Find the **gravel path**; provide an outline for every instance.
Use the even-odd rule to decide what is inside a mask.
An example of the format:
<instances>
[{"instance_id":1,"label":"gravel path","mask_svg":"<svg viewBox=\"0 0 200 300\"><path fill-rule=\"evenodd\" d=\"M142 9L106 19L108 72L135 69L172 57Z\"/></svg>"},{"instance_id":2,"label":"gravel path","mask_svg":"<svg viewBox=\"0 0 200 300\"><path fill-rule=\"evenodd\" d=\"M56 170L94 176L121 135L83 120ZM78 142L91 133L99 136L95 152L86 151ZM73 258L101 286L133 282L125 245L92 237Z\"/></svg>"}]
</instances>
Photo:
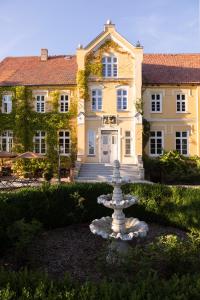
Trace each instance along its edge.
<instances>
[{"instance_id":1,"label":"gravel path","mask_svg":"<svg viewBox=\"0 0 200 300\"><path fill-rule=\"evenodd\" d=\"M66 272L70 274L71 277L77 280L84 281L90 278L96 281L100 280L102 276L98 268L99 257L102 257L107 245L107 241L98 236L92 234L89 229L88 224L84 224L80 225L73 225L63 228L45 232L33 242L29 250L29 254L28 258L30 269L38 269L42 271L46 271L51 277L58 278L63 276ZM182 238L186 238L186 233L178 229L170 227L166 227L150 223L148 236L144 239L130 242L130 245L141 244L147 243L152 241L157 237L164 234L175 234Z\"/></svg>"}]
</instances>

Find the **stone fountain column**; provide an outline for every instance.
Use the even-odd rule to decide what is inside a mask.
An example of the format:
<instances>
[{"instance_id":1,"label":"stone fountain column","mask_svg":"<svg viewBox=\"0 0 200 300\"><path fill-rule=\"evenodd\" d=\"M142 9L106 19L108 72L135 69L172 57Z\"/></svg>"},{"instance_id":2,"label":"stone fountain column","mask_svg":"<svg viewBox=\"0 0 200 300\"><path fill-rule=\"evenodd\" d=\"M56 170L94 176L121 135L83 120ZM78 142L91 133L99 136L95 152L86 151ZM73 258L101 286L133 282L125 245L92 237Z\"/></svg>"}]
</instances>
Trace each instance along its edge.
<instances>
[{"instance_id":1,"label":"stone fountain column","mask_svg":"<svg viewBox=\"0 0 200 300\"><path fill-rule=\"evenodd\" d=\"M99 219L94 220L90 225L90 229L92 233L97 234L101 236L106 239L113 239L109 247L108 252L107 260L111 262L117 259L110 253L114 252L120 254L126 254L128 250L128 245L126 241L136 238L141 237L145 237L148 231L148 226L144 221L140 221L136 218L126 218L124 212L123 214L123 209L127 208L137 203L138 199L136 196L128 195L123 195L121 188L122 185L126 183L120 176L120 164L118 160L115 160L113 167L113 174L111 182L109 182L114 188L112 196L111 194L98 196L98 203L103 205L114 210L112 217L103 217Z\"/></svg>"}]
</instances>

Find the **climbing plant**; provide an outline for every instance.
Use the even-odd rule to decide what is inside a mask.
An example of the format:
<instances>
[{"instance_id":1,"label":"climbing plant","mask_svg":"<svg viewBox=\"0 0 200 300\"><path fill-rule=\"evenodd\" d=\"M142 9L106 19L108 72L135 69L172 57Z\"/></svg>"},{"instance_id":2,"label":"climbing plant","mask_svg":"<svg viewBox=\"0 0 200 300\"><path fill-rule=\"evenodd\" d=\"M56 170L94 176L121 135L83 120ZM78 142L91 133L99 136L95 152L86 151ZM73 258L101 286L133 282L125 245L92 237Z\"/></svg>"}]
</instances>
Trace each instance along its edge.
<instances>
[{"instance_id":1,"label":"climbing plant","mask_svg":"<svg viewBox=\"0 0 200 300\"><path fill-rule=\"evenodd\" d=\"M80 97L85 99L86 100L90 99L89 98L88 83L89 76L93 76L102 77L102 69L103 71L102 62L102 58L104 53L107 52L113 51L113 50L120 53L125 53L124 49L123 51L122 51L119 45L113 41L111 40L107 40L104 44L103 43L95 53L92 51L87 54L85 60L85 69L83 70L79 70L77 74L77 86L79 90L80 96Z\"/></svg>"},{"instance_id":2,"label":"climbing plant","mask_svg":"<svg viewBox=\"0 0 200 300\"><path fill-rule=\"evenodd\" d=\"M76 158L76 127L71 120L77 115L77 102L76 97L72 97L69 112L65 113L59 113L58 110L60 92L56 90L50 93L50 101L51 101L53 110L51 112L43 113L38 113L32 110L33 97L31 88L23 86L19 86L15 87L0 87L0 100L4 94L8 92L12 92L12 112L9 114L0 113L0 127L1 131L6 130L13 130L14 134L14 151L18 152L33 151L33 139L34 135L37 130L45 131L47 135L47 157L49 162L56 167L57 163L57 159L58 135L57 137L58 130L67 129L71 132L71 141L72 149L70 157L62 157L61 162L66 165L70 165Z\"/></svg>"}]
</instances>

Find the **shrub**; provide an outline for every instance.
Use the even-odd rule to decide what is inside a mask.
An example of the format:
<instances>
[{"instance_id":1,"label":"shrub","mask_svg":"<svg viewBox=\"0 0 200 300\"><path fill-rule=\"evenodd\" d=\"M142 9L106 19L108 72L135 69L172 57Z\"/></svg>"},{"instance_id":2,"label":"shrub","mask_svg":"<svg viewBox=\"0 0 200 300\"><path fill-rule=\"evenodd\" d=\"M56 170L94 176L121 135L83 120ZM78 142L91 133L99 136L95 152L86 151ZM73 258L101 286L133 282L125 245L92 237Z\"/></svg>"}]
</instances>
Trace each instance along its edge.
<instances>
[{"instance_id":1,"label":"shrub","mask_svg":"<svg viewBox=\"0 0 200 300\"><path fill-rule=\"evenodd\" d=\"M46 275L25 270L18 272L9 272L2 269L0 272L0 300L13 300L24 299L28 300L37 299L58 300L62 299L71 300L89 300L93 299L104 300L119 300L124 299L129 300L133 299L142 300L146 299L151 300L158 299L156 300L168 299L172 300L179 299L199 299L200 291L200 284L199 273L190 275L179 276L175 275L168 280L160 278L158 274L153 272L148 272L142 277L138 275L133 276L132 280L128 282L125 279L120 282L105 281L100 283L87 282L82 284L74 283L68 278L59 281L49 279Z\"/></svg>"},{"instance_id":2,"label":"shrub","mask_svg":"<svg viewBox=\"0 0 200 300\"><path fill-rule=\"evenodd\" d=\"M21 254L26 250L28 245L32 242L33 238L41 231L42 226L40 222L35 220L33 220L29 223L27 223L22 219L15 222L10 226L8 227L7 231L7 235L9 239L11 244L15 247L16 253L20 255Z\"/></svg>"},{"instance_id":3,"label":"shrub","mask_svg":"<svg viewBox=\"0 0 200 300\"><path fill-rule=\"evenodd\" d=\"M145 173L146 178L154 182L159 182L173 184L196 184L200 183L200 159L197 157L186 157L180 154L176 151L170 151L162 155L162 156L155 158L144 157L144 161Z\"/></svg>"},{"instance_id":4,"label":"shrub","mask_svg":"<svg viewBox=\"0 0 200 300\"><path fill-rule=\"evenodd\" d=\"M7 235L7 229L17 221L24 219L24 223L30 223L34 220L39 221L45 229L49 229L63 227L73 223L79 223L90 222L94 219L113 214L111 210L97 203L97 197L102 194L112 193L112 187L104 183L91 184L87 183L76 183L74 184L68 184L57 186L52 186L46 185L39 189L31 188L13 192L4 192L0 193L0 248L9 246L9 239ZM123 187L124 193L130 193L139 197L139 203L125 210L127 216L137 217L148 222L156 222L162 224L171 225L188 230L195 229L200 229L200 217L199 213L200 207L200 190L191 188L171 187L157 184L153 185L143 184L128 184Z\"/></svg>"}]
</instances>

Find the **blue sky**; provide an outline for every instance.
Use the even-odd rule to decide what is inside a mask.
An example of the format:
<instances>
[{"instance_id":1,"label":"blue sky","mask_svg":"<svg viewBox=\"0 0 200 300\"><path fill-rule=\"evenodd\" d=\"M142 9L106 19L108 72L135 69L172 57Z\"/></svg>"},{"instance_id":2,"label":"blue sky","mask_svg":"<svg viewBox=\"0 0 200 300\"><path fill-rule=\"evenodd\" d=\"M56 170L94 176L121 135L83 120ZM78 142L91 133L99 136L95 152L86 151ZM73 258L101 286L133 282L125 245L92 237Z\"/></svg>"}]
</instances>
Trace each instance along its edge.
<instances>
[{"instance_id":1,"label":"blue sky","mask_svg":"<svg viewBox=\"0 0 200 300\"><path fill-rule=\"evenodd\" d=\"M132 43L135 44L138 39L144 47L144 52L149 53L170 52L174 53L185 52L200 52L200 9L199 0L90 0L0 0L0 60L6 56L40 55L40 48L48 48L51 55L60 54L74 54L79 43L85 45L98 34L102 31L103 25L107 19L111 19L116 25L117 30Z\"/></svg>"}]
</instances>

